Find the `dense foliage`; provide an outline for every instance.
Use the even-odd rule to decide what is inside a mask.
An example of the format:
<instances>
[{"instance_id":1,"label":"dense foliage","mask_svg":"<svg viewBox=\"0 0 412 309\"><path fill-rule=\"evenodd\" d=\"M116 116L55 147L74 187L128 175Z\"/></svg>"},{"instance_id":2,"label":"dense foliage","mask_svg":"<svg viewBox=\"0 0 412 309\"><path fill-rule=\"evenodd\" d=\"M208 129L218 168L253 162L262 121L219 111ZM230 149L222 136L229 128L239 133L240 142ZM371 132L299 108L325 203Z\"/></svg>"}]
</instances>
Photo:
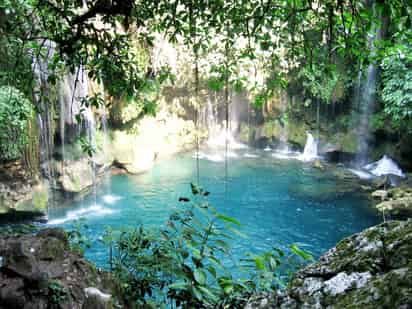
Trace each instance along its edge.
<instances>
[{"instance_id":1,"label":"dense foliage","mask_svg":"<svg viewBox=\"0 0 412 309\"><path fill-rule=\"evenodd\" d=\"M385 104L384 112L392 119L394 126L399 129L406 129L410 131L412 130L411 121L412 123L412 45L408 44L403 45L399 44L388 49L386 55L383 59L381 65L383 72L383 81L382 98ZM412 31L409 31L409 35L412 40Z\"/></svg>"},{"instance_id":2,"label":"dense foliage","mask_svg":"<svg viewBox=\"0 0 412 309\"><path fill-rule=\"evenodd\" d=\"M111 266L115 274L122 284L123 292L136 307L152 306L153 308L166 307L199 308L228 308L241 307L252 293L263 292L270 292L284 285L287 271L292 271L304 261L312 257L294 245L290 247L292 254L288 256L281 250L275 248L270 252L249 254L239 261L232 256L231 244L237 237L248 237L239 231L240 223L235 219L217 212L205 197L210 193L192 184L193 199L181 197L179 209L171 215L165 226L158 229L149 229L143 226L130 230L125 230L119 233L109 230L104 239L111 249Z\"/></svg>"},{"instance_id":3,"label":"dense foliage","mask_svg":"<svg viewBox=\"0 0 412 309\"><path fill-rule=\"evenodd\" d=\"M4 87L0 87L0 160L12 160L20 157L28 141L28 122L33 116L33 110L30 101L18 90L13 87L2 86Z\"/></svg>"},{"instance_id":4,"label":"dense foliage","mask_svg":"<svg viewBox=\"0 0 412 309\"><path fill-rule=\"evenodd\" d=\"M193 55L193 69L192 86L202 78L207 78L214 89L247 88L259 107L277 93L276 89L283 88L296 81L307 98L322 102L339 101L350 95L359 71L373 61L378 63L385 53L381 51L391 46L402 49L408 48L407 39L393 39L395 34L401 34L411 27L411 4L405 0L387 1L335 1L329 0L313 1L309 0L221 1L178 0L172 1L114 1L96 0L92 1L2 0L0 4L1 65L4 70L0 80L0 84L9 84L13 80L16 86L25 93L33 92L33 74L30 63L47 63L48 83L55 84L66 69L75 74L85 67L90 78L97 81L105 81L106 89L113 95L132 98L152 87L150 81L163 74L156 71L151 60L142 67L136 43L144 49L150 49L157 34L161 34L171 42L185 45ZM201 67L200 62L211 54L216 54L215 61L206 69ZM154 112L153 100L141 100L143 111ZM395 121L403 117L395 107L389 114ZM378 29L382 35L374 42L370 42L370 38ZM257 70L262 77L256 79Z\"/></svg>"}]
</instances>

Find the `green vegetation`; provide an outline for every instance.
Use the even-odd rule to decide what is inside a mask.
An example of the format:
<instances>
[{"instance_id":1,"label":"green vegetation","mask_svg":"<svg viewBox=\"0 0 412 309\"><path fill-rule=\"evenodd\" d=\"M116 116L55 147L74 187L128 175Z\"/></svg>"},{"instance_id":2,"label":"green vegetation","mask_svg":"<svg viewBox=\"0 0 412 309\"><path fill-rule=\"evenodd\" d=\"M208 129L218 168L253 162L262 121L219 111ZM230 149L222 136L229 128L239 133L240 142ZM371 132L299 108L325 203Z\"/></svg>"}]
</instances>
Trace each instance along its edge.
<instances>
[{"instance_id":1,"label":"green vegetation","mask_svg":"<svg viewBox=\"0 0 412 309\"><path fill-rule=\"evenodd\" d=\"M379 87L385 115L399 128L402 124L410 130L410 49L412 18L412 5L405 0L387 1L333 1L329 0L275 1L198 1L138 1L134 0L116 1L95 0L86 2L76 1L3 0L0 5L0 69L0 85L13 85L28 97L33 99L37 111L41 111L40 102L55 104L48 95L50 87L55 87L67 70L76 76L84 69L93 82L103 83L107 92L113 97L138 106L138 116L155 113L161 84L183 86L197 94L199 89L208 87L215 91L225 90L224 100L228 104L229 89L247 91L255 108L263 107L282 89L302 96L301 105L328 103L353 103L351 99L359 71L364 70L370 64L381 65L383 73ZM180 46L189 56L187 66L175 78L168 67L156 67L150 54L156 40L160 36L176 46ZM94 106L110 103L91 95L83 104ZM377 30L382 34L373 39ZM294 106L290 113L301 107Z\"/></svg>"},{"instance_id":2,"label":"green vegetation","mask_svg":"<svg viewBox=\"0 0 412 309\"><path fill-rule=\"evenodd\" d=\"M29 134L28 129L28 122L33 116L32 106L20 91L12 87L2 86L0 89L0 160L11 160L20 158L24 149L28 142L28 138Z\"/></svg>"},{"instance_id":3,"label":"green vegetation","mask_svg":"<svg viewBox=\"0 0 412 309\"><path fill-rule=\"evenodd\" d=\"M404 45L404 46L391 47L391 53L384 58L382 62L383 74L383 81L382 98L385 104L384 111L387 116L389 116L396 128L401 129L412 130L412 53L411 51L412 45Z\"/></svg>"},{"instance_id":4,"label":"green vegetation","mask_svg":"<svg viewBox=\"0 0 412 309\"><path fill-rule=\"evenodd\" d=\"M64 287L57 281L49 281L48 284L48 293L47 295L53 308L57 308L61 307L59 305L63 303L67 300L67 293L68 293Z\"/></svg>"},{"instance_id":5,"label":"green vegetation","mask_svg":"<svg viewBox=\"0 0 412 309\"><path fill-rule=\"evenodd\" d=\"M239 231L240 223L235 219L219 213L207 201L208 192L192 184L193 198L181 197L179 209L171 215L165 226L160 229L149 229L143 226L130 230L125 230L119 233L109 230L104 238L110 249L111 257L110 265L115 275L120 281L124 293L133 304L139 307L150 306L154 308L174 306L185 308L226 308L241 307L250 295L257 292L270 292L284 285L287 271L291 272L305 261L313 258L295 245L290 246L291 255L286 257L284 252L276 248L272 251L259 254L249 254L241 261L233 261L231 242L237 237L248 237Z\"/></svg>"}]
</instances>

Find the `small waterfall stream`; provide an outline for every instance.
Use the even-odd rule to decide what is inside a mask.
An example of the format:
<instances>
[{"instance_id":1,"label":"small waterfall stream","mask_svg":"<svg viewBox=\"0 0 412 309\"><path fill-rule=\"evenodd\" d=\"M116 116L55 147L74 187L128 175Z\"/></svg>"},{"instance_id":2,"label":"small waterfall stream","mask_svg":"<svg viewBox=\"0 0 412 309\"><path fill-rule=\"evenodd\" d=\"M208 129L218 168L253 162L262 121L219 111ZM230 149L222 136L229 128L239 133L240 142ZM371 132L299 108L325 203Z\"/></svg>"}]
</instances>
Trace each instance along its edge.
<instances>
[{"instance_id":1,"label":"small waterfall stream","mask_svg":"<svg viewBox=\"0 0 412 309\"><path fill-rule=\"evenodd\" d=\"M280 144L278 147L277 151L281 152L282 153L289 153L290 151L288 144L288 134L287 119L288 97L287 92L285 91L281 91L280 96L280 108L281 112L280 121Z\"/></svg>"},{"instance_id":2,"label":"small waterfall stream","mask_svg":"<svg viewBox=\"0 0 412 309\"><path fill-rule=\"evenodd\" d=\"M357 161L359 165L362 165L369 161L369 147L372 138L371 129L371 118L374 112L377 89L378 66L372 62L367 67L365 83L360 83L359 87L359 114L360 112L359 125L358 148ZM376 5L373 3L373 15L379 22L379 24L374 24L368 38L368 43L371 59L376 53L376 42L382 39L383 35L384 22L383 21L382 13L377 11ZM359 81L362 77L362 72L359 72Z\"/></svg>"},{"instance_id":3,"label":"small waterfall stream","mask_svg":"<svg viewBox=\"0 0 412 309\"><path fill-rule=\"evenodd\" d=\"M310 132L307 132L307 140L304 149L304 151L301 157L301 160L307 162L307 161L311 161L317 158L318 158L318 146L317 142L313 136Z\"/></svg>"},{"instance_id":4,"label":"small waterfall stream","mask_svg":"<svg viewBox=\"0 0 412 309\"><path fill-rule=\"evenodd\" d=\"M56 179L54 169L51 163L52 161L54 149L54 142L53 111L53 107L50 90L48 83L49 72L48 69L48 61L53 55L55 51L54 43L47 41L43 44L47 50L46 57L38 57L34 55L32 57L32 68L35 80L34 93L33 99L39 112L37 114L37 119L39 131L39 160L41 173L48 182L49 185L50 199L53 202L55 198L53 189L56 187Z\"/></svg>"}]
</instances>

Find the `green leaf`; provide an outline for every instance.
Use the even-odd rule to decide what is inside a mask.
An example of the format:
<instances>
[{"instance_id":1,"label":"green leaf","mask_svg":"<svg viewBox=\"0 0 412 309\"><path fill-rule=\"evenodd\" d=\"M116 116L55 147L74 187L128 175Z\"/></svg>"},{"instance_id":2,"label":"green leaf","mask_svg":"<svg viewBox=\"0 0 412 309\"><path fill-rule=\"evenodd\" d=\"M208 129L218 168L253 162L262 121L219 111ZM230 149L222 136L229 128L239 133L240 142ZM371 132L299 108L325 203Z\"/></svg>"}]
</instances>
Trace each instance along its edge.
<instances>
[{"instance_id":1,"label":"green leaf","mask_svg":"<svg viewBox=\"0 0 412 309\"><path fill-rule=\"evenodd\" d=\"M187 289L188 285L187 283L183 281L181 281L173 283L168 286L169 289L178 290L183 290Z\"/></svg>"},{"instance_id":2,"label":"green leaf","mask_svg":"<svg viewBox=\"0 0 412 309\"><path fill-rule=\"evenodd\" d=\"M216 278L217 274L216 270L212 265L208 265L210 266L207 266L207 269L212 276Z\"/></svg>"},{"instance_id":3,"label":"green leaf","mask_svg":"<svg viewBox=\"0 0 412 309\"><path fill-rule=\"evenodd\" d=\"M202 286L197 287L202 291L204 295L205 295L211 300L215 303L219 301L219 300L218 296L213 293L209 288Z\"/></svg>"},{"instance_id":4,"label":"green leaf","mask_svg":"<svg viewBox=\"0 0 412 309\"><path fill-rule=\"evenodd\" d=\"M215 217L223 221L234 224L240 226L241 226L241 223L237 220L233 218L222 214L219 214Z\"/></svg>"},{"instance_id":5,"label":"green leaf","mask_svg":"<svg viewBox=\"0 0 412 309\"><path fill-rule=\"evenodd\" d=\"M199 268L194 271L194 277L197 282L201 285L205 285L206 281L206 277L207 279L205 272L201 269Z\"/></svg>"},{"instance_id":6,"label":"green leaf","mask_svg":"<svg viewBox=\"0 0 412 309\"><path fill-rule=\"evenodd\" d=\"M261 256L255 256L254 259L255 264L257 269L259 270L263 270L265 269L265 265L264 260Z\"/></svg>"},{"instance_id":7,"label":"green leaf","mask_svg":"<svg viewBox=\"0 0 412 309\"><path fill-rule=\"evenodd\" d=\"M300 257L305 260L312 260L313 258L313 256L309 253L299 248L296 244L292 244L290 247L291 251L296 255Z\"/></svg>"},{"instance_id":8,"label":"green leaf","mask_svg":"<svg viewBox=\"0 0 412 309\"><path fill-rule=\"evenodd\" d=\"M203 296L201 291L198 287L194 286L192 288L193 295L200 301L204 300L203 299Z\"/></svg>"},{"instance_id":9,"label":"green leaf","mask_svg":"<svg viewBox=\"0 0 412 309\"><path fill-rule=\"evenodd\" d=\"M197 185L196 185L192 183L190 184L191 186L191 190L193 195L196 195L200 193L200 190Z\"/></svg>"}]
</instances>

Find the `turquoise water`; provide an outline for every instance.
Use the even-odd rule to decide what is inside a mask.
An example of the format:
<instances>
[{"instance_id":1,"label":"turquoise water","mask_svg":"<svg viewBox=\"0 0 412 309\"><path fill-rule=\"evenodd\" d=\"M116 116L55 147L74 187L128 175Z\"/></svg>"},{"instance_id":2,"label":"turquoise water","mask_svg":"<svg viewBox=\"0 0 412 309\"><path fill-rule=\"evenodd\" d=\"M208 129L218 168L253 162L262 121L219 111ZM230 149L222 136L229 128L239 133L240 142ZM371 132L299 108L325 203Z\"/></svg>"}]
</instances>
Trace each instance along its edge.
<instances>
[{"instance_id":1,"label":"turquoise water","mask_svg":"<svg viewBox=\"0 0 412 309\"><path fill-rule=\"evenodd\" d=\"M200 185L211 192L209 200L218 210L239 220L242 224L242 232L248 234L248 239L235 239L234 250L236 255L242 255L246 252L258 252L270 249L274 246L284 248L293 243L297 243L303 248L312 252L317 257L332 247L344 237L380 222L380 216L369 207L366 197L357 192L356 186L337 178L334 170L321 171L297 160L282 160L274 158L270 152L239 150L231 154L227 167L227 180L225 176L225 164L220 154L204 157L200 161ZM49 212L49 225L72 228L75 220L84 217L89 228L86 232L93 246L85 252L87 257L103 267L107 262L107 250L99 240L107 227L118 228L143 224L150 226L158 226L164 223L170 214L178 205L177 199L182 196L190 196L190 183L196 180L196 163L191 154L184 154L158 163L147 173L137 176L122 175L112 176L108 182L99 185L96 194L91 194L81 201L71 203L66 207L52 208Z\"/></svg>"}]
</instances>

